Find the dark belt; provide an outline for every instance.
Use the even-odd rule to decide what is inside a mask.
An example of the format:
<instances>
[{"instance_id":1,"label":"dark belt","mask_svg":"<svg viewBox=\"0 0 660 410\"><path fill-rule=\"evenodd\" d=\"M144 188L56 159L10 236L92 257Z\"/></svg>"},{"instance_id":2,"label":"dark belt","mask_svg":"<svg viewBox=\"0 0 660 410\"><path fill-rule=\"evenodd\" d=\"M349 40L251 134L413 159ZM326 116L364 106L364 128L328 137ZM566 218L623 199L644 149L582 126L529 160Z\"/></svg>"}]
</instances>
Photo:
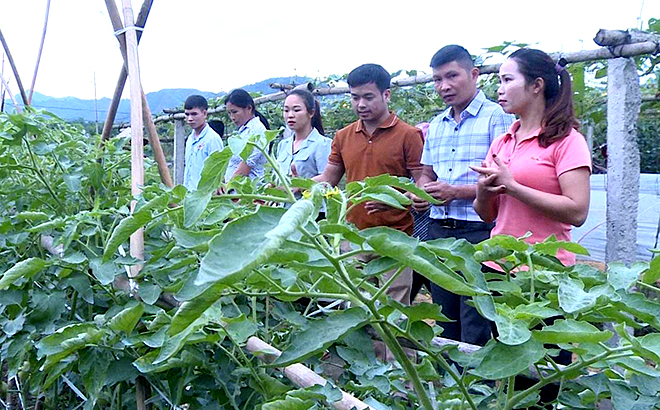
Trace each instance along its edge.
<instances>
[{"instance_id":1,"label":"dark belt","mask_svg":"<svg viewBox=\"0 0 660 410\"><path fill-rule=\"evenodd\" d=\"M492 227L492 224L488 224L484 222L480 221L470 221L460 220L449 218L443 219L432 219L432 223L436 224L441 227L447 229L459 229L484 227Z\"/></svg>"}]
</instances>

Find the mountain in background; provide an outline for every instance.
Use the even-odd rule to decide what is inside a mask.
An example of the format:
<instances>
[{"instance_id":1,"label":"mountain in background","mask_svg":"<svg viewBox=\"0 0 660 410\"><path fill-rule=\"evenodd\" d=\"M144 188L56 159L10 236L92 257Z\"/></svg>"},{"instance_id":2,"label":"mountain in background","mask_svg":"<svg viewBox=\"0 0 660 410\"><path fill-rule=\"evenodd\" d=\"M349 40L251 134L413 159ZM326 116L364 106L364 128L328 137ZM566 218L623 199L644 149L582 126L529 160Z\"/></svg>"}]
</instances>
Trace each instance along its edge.
<instances>
[{"instance_id":1,"label":"mountain in background","mask_svg":"<svg viewBox=\"0 0 660 410\"><path fill-rule=\"evenodd\" d=\"M107 98L97 99L95 108L95 101L73 97L56 98L47 96L35 91L32 100L32 105L37 108L46 110L65 120L74 120L95 121L98 114L98 122L104 122L111 100ZM216 93L191 89L165 89L155 92L151 92L146 94L152 114L156 115L162 113L164 109L182 108L184 101L189 95L196 94L202 95L208 99L225 96L225 92ZM279 91L269 87L271 83L291 84L292 82L296 84L310 80L306 77L291 76L293 77L275 77L242 87L249 92L258 92L264 95ZM115 121L121 123L130 121L130 100L122 99L119 105ZM13 111L13 104L9 98L5 102L5 111ZM21 101L20 95L16 95L16 100Z\"/></svg>"}]
</instances>

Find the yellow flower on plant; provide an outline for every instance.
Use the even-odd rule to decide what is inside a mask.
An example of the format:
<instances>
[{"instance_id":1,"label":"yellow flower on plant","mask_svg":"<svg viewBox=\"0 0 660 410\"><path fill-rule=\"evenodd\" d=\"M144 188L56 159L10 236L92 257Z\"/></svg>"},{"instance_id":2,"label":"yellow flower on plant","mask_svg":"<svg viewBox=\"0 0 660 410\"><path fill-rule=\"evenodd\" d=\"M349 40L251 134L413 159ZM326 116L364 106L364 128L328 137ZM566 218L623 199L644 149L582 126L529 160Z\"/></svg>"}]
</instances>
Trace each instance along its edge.
<instances>
[{"instance_id":1,"label":"yellow flower on plant","mask_svg":"<svg viewBox=\"0 0 660 410\"><path fill-rule=\"evenodd\" d=\"M328 188L324 193L324 197L327 199L329 199L338 195L339 195L340 191L338 187Z\"/></svg>"}]
</instances>

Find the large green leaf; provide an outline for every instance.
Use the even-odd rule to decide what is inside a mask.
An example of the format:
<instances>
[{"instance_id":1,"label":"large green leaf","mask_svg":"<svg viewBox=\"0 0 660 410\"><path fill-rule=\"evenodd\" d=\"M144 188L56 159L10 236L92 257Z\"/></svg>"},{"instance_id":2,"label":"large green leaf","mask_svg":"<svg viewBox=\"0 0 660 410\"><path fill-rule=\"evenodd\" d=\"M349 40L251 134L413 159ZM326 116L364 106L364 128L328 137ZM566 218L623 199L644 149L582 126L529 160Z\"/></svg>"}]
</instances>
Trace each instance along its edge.
<instances>
[{"instance_id":1,"label":"large green leaf","mask_svg":"<svg viewBox=\"0 0 660 410\"><path fill-rule=\"evenodd\" d=\"M139 358L132 363L141 373L159 373L174 368L184 368L196 366L205 366L204 358L200 358L185 350L184 350L179 358L175 357L158 364L153 364L153 362L157 357L159 353L158 351L153 351Z\"/></svg>"},{"instance_id":2,"label":"large green leaf","mask_svg":"<svg viewBox=\"0 0 660 410\"><path fill-rule=\"evenodd\" d=\"M107 326L116 332L125 332L127 335L130 334L137 324L144 313L144 305L138 302L129 304L129 305L118 313L108 321Z\"/></svg>"},{"instance_id":3,"label":"large green leaf","mask_svg":"<svg viewBox=\"0 0 660 410\"><path fill-rule=\"evenodd\" d=\"M648 298L644 295L640 293L630 293L620 290L616 292L620 297L620 301L615 302L615 306L621 310L630 313L645 322L653 326L656 330L660 330L660 303L654 301Z\"/></svg>"},{"instance_id":4,"label":"large green leaf","mask_svg":"<svg viewBox=\"0 0 660 410\"><path fill-rule=\"evenodd\" d=\"M213 192L219 188L224 176L226 167L232 155L231 149L229 147L225 147L222 151L216 151L210 154L205 161L197 188L197 190L206 193Z\"/></svg>"},{"instance_id":5,"label":"large green leaf","mask_svg":"<svg viewBox=\"0 0 660 410\"><path fill-rule=\"evenodd\" d=\"M481 269L482 265L474 259L475 249L474 245L463 239L456 240L453 238L443 238L421 243L420 246L428 250L445 261L449 268L460 271L466 277L466 281L480 290L484 292L489 292L489 287ZM491 295L484 295L482 296L474 296L473 300L478 311L482 316L494 322L497 315L493 299Z\"/></svg>"},{"instance_id":6,"label":"large green leaf","mask_svg":"<svg viewBox=\"0 0 660 410\"><path fill-rule=\"evenodd\" d=\"M468 284L465 279L438 260L433 254L421 247L417 246L418 242L404 233L390 228L369 228L362 231L362 235L366 237L369 244L378 254L392 258L411 268L441 287L453 293L470 296L480 293L485 293Z\"/></svg>"},{"instance_id":7,"label":"large green leaf","mask_svg":"<svg viewBox=\"0 0 660 410\"><path fill-rule=\"evenodd\" d=\"M248 338L254 335L258 330L258 326L254 323L246 318L245 315L240 315L239 317L233 318L226 318L225 320L227 324L225 330L235 343L242 344L246 342Z\"/></svg>"},{"instance_id":8,"label":"large green leaf","mask_svg":"<svg viewBox=\"0 0 660 410\"><path fill-rule=\"evenodd\" d=\"M432 204L439 204L443 202L437 200L432 197L425 191L417 186L407 178L393 176L386 174L378 176L365 178L363 182L365 185L370 187L387 185L399 188L412 193L424 200Z\"/></svg>"},{"instance_id":9,"label":"large green leaf","mask_svg":"<svg viewBox=\"0 0 660 410\"><path fill-rule=\"evenodd\" d=\"M611 338L613 332L607 331L601 331L592 324L585 322L568 319L566 320L557 320L552 325L544 327L542 330L533 330L532 332L535 339L545 343L575 343L588 342L595 343L607 341Z\"/></svg>"},{"instance_id":10,"label":"large green leaf","mask_svg":"<svg viewBox=\"0 0 660 410\"><path fill-rule=\"evenodd\" d=\"M47 359L44 365L44 369L47 370L74 352L85 347L88 343L94 343L102 337L103 333L94 324L73 324L60 329L39 341L36 345L39 357L47 356Z\"/></svg>"},{"instance_id":11,"label":"large green leaf","mask_svg":"<svg viewBox=\"0 0 660 410\"><path fill-rule=\"evenodd\" d=\"M191 231L172 227L172 234L176 240L177 244L185 248L203 252L208 249L208 243L214 236L220 232L220 230Z\"/></svg>"},{"instance_id":12,"label":"large green leaf","mask_svg":"<svg viewBox=\"0 0 660 410\"><path fill-rule=\"evenodd\" d=\"M542 359L546 352L541 342L531 339L523 344L512 346L506 345L492 340L485 346L490 348L488 353L477 367L469 372L487 380L495 380L502 379L522 373L532 365Z\"/></svg>"},{"instance_id":13,"label":"large green leaf","mask_svg":"<svg viewBox=\"0 0 660 410\"><path fill-rule=\"evenodd\" d=\"M598 397L602 393L609 391L609 387L608 385L609 379L604 374L600 373L590 375L581 377L575 381L585 386L590 390Z\"/></svg>"},{"instance_id":14,"label":"large green leaf","mask_svg":"<svg viewBox=\"0 0 660 410\"><path fill-rule=\"evenodd\" d=\"M280 399L269 402L262 405L261 408L263 410L307 410L311 409L315 406L316 402L313 400L306 400L299 398L290 396L286 396L284 399Z\"/></svg>"},{"instance_id":15,"label":"large green leaf","mask_svg":"<svg viewBox=\"0 0 660 410\"><path fill-rule=\"evenodd\" d=\"M129 239L132 234L147 224L152 219L151 212L147 211L137 212L134 214L123 219L114 230L105 248L102 261L106 263L116 251L119 246Z\"/></svg>"},{"instance_id":16,"label":"large green leaf","mask_svg":"<svg viewBox=\"0 0 660 410\"><path fill-rule=\"evenodd\" d=\"M208 191L196 190L186 194L183 203L184 227L188 228L194 225L197 220L198 220L206 209L213 195L213 191Z\"/></svg>"},{"instance_id":17,"label":"large green leaf","mask_svg":"<svg viewBox=\"0 0 660 410\"><path fill-rule=\"evenodd\" d=\"M567 251L575 254L584 255L589 255L589 253L584 247L577 243L573 242L557 241L554 235L550 235L552 236L548 238L543 242L537 243L533 245L533 249L537 252L543 254L552 256L556 256L556 254L559 249L563 249Z\"/></svg>"},{"instance_id":18,"label":"large green leaf","mask_svg":"<svg viewBox=\"0 0 660 410\"><path fill-rule=\"evenodd\" d=\"M650 263L649 268L643 275L642 279L644 283L651 284L656 283L660 278L660 256L656 255Z\"/></svg>"},{"instance_id":19,"label":"large green leaf","mask_svg":"<svg viewBox=\"0 0 660 410\"><path fill-rule=\"evenodd\" d=\"M310 322L305 330L292 336L291 343L273 363L274 366L282 367L302 361L311 356L324 350L336 341L352 331L361 327L369 321L369 314L361 308L356 307L333 314L322 319Z\"/></svg>"},{"instance_id":20,"label":"large green leaf","mask_svg":"<svg viewBox=\"0 0 660 410\"><path fill-rule=\"evenodd\" d=\"M122 272L122 269L118 266L112 261L104 262L99 258L94 258L90 260L90 266L93 274L96 279L103 285L107 285L113 282L116 275Z\"/></svg>"},{"instance_id":21,"label":"large green leaf","mask_svg":"<svg viewBox=\"0 0 660 410\"><path fill-rule=\"evenodd\" d=\"M202 328L208 322L208 318L202 316L196 320L182 331L166 339L159 352L157 357L153 360L152 364L157 365L166 361L172 357L180 351L186 343L189 336Z\"/></svg>"},{"instance_id":22,"label":"large green leaf","mask_svg":"<svg viewBox=\"0 0 660 410\"><path fill-rule=\"evenodd\" d=\"M563 310L568 313L578 313L589 309L595 306L596 302L597 296L584 291L584 285L580 280L572 278L568 276L563 276L560 281L558 292L559 304L562 309Z\"/></svg>"},{"instance_id":23,"label":"large green leaf","mask_svg":"<svg viewBox=\"0 0 660 410\"><path fill-rule=\"evenodd\" d=\"M162 209L166 207L169 201L169 194L165 193L153 199L146 203L138 209L131 215L121 221L114 229L106 245L103 255L103 262L107 262L115 252L119 246L129 239L132 234L152 220L152 210L157 209Z\"/></svg>"},{"instance_id":24,"label":"large green leaf","mask_svg":"<svg viewBox=\"0 0 660 410\"><path fill-rule=\"evenodd\" d=\"M254 268L259 266L270 258L299 227L305 224L316 208L311 200L299 200L282 215L282 209L262 207L255 213L235 220L226 225L221 233L213 238L209 245L209 251L202 261L200 269L194 283L198 286L220 281L226 284L231 284L241 279Z\"/></svg>"},{"instance_id":25,"label":"large green leaf","mask_svg":"<svg viewBox=\"0 0 660 410\"><path fill-rule=\"evenodd\" d=\"M660 365L660 333L651 333L638 338L640 346L648 352L652 352L652 355L647 355L653 360Z\"/></svg>"},{"instance_id":26,"label":"large green leaf","mask_svg":"<svg viewBox=\"0 0 660 410\"><path fill-rule=\"evenodd\" d=\"M351 226L340 224L336 224L328 223L327 220L324 220L319 223L319 226L321 233L329 235L332 234L340 234L345 239L353 243L360 245L364 243L366 239L361 236L359 231Z\"/></svg>"},{"instance_id":27,"label":"large green leaf","mask_svg":"<svg viewBox=\"0 0 660 410\"><path fill-rule=\"evenodd\" d=\"M363 202L372 201L380 202L385 204L393 208L401 210L406 210L407 208L400 203L397 199L398 198L386 193L364 193L358 198L352 201L355 205Z\"/></svg>"},{"instance_id":28,"label":"large green leaf","mask_svg":"<svg viewBox=\"0 0 660 410\"><path fill-rule=\"evenodd\" d=\"M33 276L47 266L47 262L40 258L29 258L18 263L8 270L4 272L0 278L0 290L5 290L17 280L24 277L29 278Z\"/></svg>"},{"instance_id":29,"label":"large green leaf","mask_svg":"<svg viewBox=\"0 0 660 410\"><path fill-rule=\"evenodd\" d=\"M200 295L181 304L177 311L172 319L171 324L167 332L169 336L173 336L187 328L207 311L222 295L222 289L226 286L220 283L209 288Z\"/></svg>"},{"instance_id":30,"label":"large green leaf","mask_svg":"<svg viewBox=\"0 0 660 410\"><path fill-rule=\"evenodd\" d=\"M519 345L528 341L532 335L528 327L527 322L505 314L498 314L495 319L495 322L497 327L498 335L497 339L502 343L508 345Z\"/></svg>"},{"instance_id":31,"label":"large green leaf","mask_svg":"<svg viewBox=\"0 0 660 410\"><path fill-rule=\"evenodd\" d=\"M399 309L407 316L410 323L426 319L431 319L437 322L453 322L443 314L442 314L440 305L431 303L420 303L412 306L404 306Z\"/></svg>"},{"instance_id":32,"label":"large green leaf","mask_svg":"<svg viewBox=\"0 0 660 410\"><path fill-rule=\"evenodd\" d=\"M614 288L616 290L622 289L627 291L639 279L642 272L648 268L647 263L635 263L628 267L623 263L613 262L608 265L607 275L608 281Z\"/></svg>"}]
</instances>

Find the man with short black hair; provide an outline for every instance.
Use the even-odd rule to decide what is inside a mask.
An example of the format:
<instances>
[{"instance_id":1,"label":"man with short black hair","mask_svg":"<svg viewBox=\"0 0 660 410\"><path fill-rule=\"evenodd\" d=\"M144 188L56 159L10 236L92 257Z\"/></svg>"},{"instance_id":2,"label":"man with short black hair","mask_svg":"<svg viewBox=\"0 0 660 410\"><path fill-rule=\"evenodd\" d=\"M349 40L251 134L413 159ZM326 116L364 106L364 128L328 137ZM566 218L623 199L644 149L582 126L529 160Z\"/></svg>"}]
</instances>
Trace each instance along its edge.
<instances>
[{"instance_id":1,"label":"man with short black hair","mask_svg":"<svg viewBox=\"0 0 660 410\"><path fill-rule=\"evenodd\" d=\"M221 137L206 123L208 106L207 100L202 95L191 95L186 100L184 104L184 111L187 123L193 130L186 140L184 178L183 185L190 191L195 190L200 180L205 160L212 152L224 149Z\"/></svg>"},{"instance_id":2,"label":"man with short black hair","mask_svg":"<svg viewBox=\"0 0 660 410\"><path fill-rule=\"evenodd\" d=\"M327 182L333 186L337 185L345 172L348 183L383 174L419 178L421 174L420 160L423 144L421 131L401 120L387 108L390 98L390 75L382 66L375 64L364 64L351 71L347 79L350 91L352 107L359 119L336 133L326 168L322 174L314 178L317 182ZM353 207L347 219L361 229L378 226L387 226L412 235L413 221L410 211L394 209L380 202L370 201ZM403 271L391 285L387 292L392 298L406 304L410 304L410 293L412 277L412 271L408 268ZM384 277L390 276L395 272L391 272Z\"/></svg>"},{"instance_id":3,"label":"man with short black hair","mask_svg":"<svg viewBox=\"0 0 660 410\"><path fill-rule=\"evenodd\" d=\"M491 143L494 139L508 130L515 118L505 113L499 105L487 99L482 91L477 88L479 69L475 67L471 56L465 48L457 45L448 45L437 51L431 60L435 90L449 107L431 121L421 160L424 168L416 184L438 200L444 201L443 205L431 206L428 240L440 238L463 238L472 243L478 243L489 238L493 225L483 222L474 210L472 204L475 197L478 174L468 167L479 166L486 156ZM451 323L443 323L443 337L483 346L491 337L491 323L465 302L468 298L451 293L434 284L430 284L433 301L441 305L444 314L455 321ZM428 203L413 196L415 210L422 211L429 207Z\"/></svg>"}]
</instances>

